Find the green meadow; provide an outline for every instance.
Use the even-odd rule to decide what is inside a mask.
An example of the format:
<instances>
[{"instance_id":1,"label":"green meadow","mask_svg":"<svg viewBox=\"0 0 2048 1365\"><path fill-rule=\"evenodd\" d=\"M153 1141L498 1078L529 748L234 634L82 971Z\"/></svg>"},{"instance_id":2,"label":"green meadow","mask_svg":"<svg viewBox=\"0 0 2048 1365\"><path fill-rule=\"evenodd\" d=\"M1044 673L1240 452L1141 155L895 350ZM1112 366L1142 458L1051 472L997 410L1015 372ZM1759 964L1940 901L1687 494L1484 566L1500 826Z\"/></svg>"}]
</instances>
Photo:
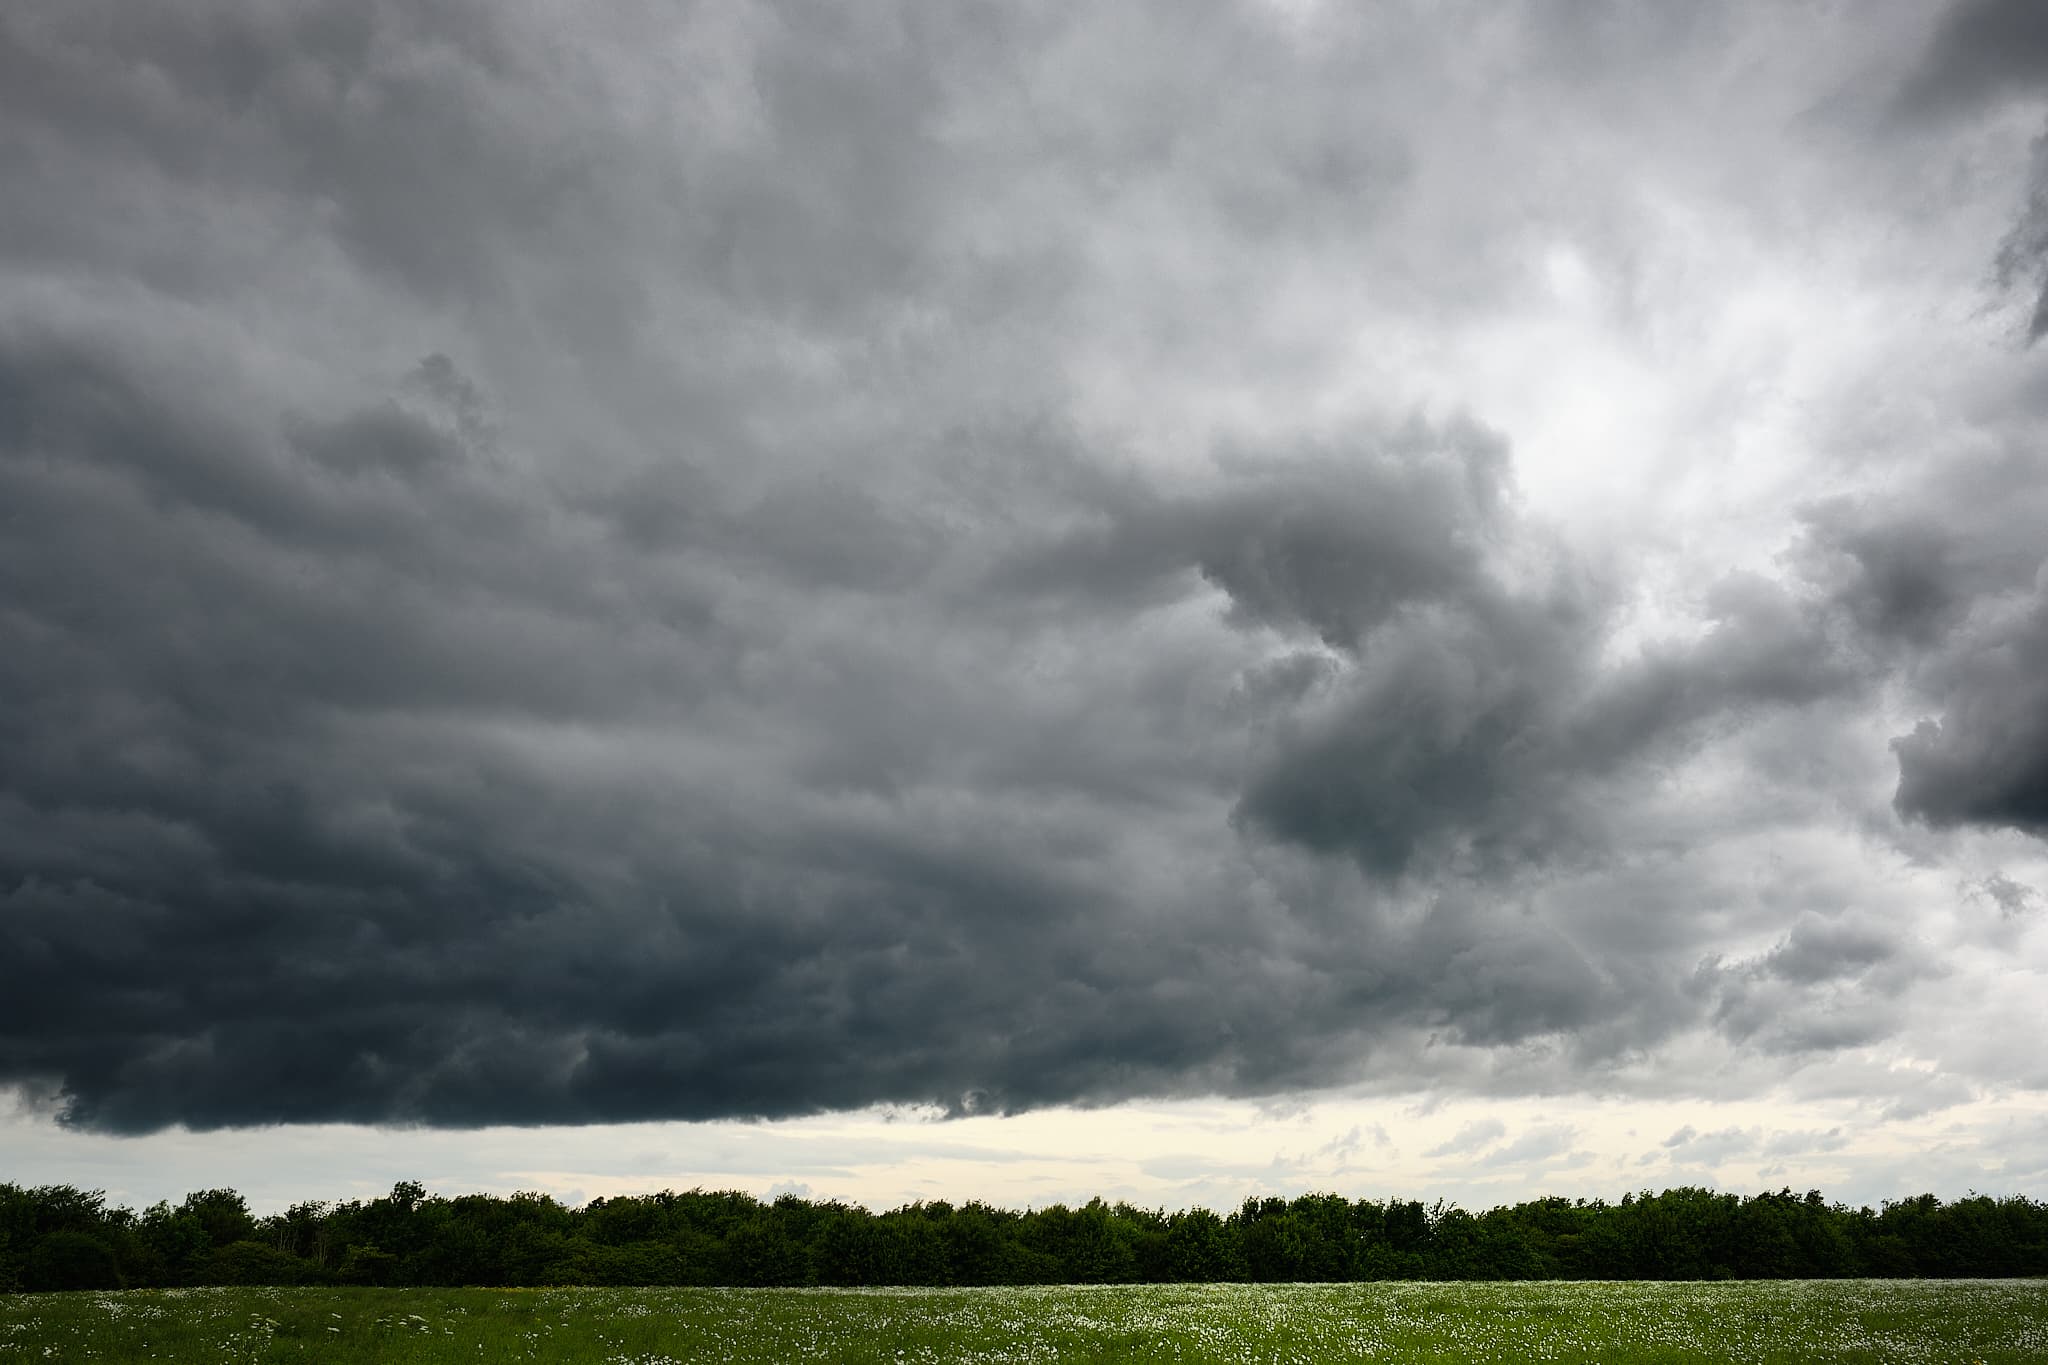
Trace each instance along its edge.
<instances>
[{"instance_id":1,"label":"green meadow","mask_svg":"<svg viewBox=\"0 0 2048 1365\"><path fill-rule=\"evenodd\" d=\"M2048 1359L2048 1281L1864 1281L1111 1286L877 1290L220 1288L0 1296L0 1365L20 1361L321 1362L431 1365L511 1361L590 1362L594 1365L669 1365L674 1362L1047 1362L1102 1361L1265 1362L1306 1365L1354 1361L1632 1362L1689 1361L2041 1362Z\"/></svg>"}]
</instances>

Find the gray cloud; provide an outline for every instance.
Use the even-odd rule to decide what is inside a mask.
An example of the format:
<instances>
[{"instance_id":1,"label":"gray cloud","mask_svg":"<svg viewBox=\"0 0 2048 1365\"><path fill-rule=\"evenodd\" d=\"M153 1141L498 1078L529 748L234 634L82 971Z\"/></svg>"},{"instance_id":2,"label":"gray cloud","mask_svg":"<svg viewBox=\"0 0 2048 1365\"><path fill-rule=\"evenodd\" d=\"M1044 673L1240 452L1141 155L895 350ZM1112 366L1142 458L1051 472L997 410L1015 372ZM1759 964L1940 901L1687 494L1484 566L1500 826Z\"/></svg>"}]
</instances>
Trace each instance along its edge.
<instances>
[{"instance_id":1,"label":"gray cloud","mask_svg":"<svg viewBox=\"0 0 2048 1365\"><path fill-rule=\"evenodd\" d=\"M1663 1141L1661 1145L1674 1162L1712 1166L1759 1149L1761 1136L1757 1131L1731 1127L1707 1133L1698 1132L1688 1124Z\"/></svg>"},{"instance_id":2,"label":"gray cloud","mask_svg":"<svg viewBox=\"0 0 2048 1365\"><path fill-rule=\"evenodd\" d=\"M894 1102L958 1113L1203 1093L1267 1096L1332 1084L1523 1089L1639 1084L1644 1061L1681 1036L1802 1058L1882 1041L1925 967L1883 918L1798 918L1794 893L1731 903L1753 819L1700 794L1734 769L1754 809L1839 821L1836 752L1887 687L1924 706L1929 725L1899 741L1901 815L2038 832L2039 597L2025 549L2041 481L2017 445L1933 498L1818 496L1775 563L1683 561L1677 588L1642 590L1642 549L1589 546L1516 479L1517 431L1412 369L1433 352L1470 366L1557 290L1554 244L1570 239L1635 329L1656 215L1621 190L1632 164L1671 166L1675 195L1720 184L1686 111L1741 107L1750 146L1779 149L1786 106L1726 99L1742 20L1645 20L1631 6L1532 6L1476 47L1417 9L1298 21L1251 4L1007 15L788 4L707 5L658 24L593 16L566 33L477 5L17 6L0 26L0 496L0 1076L78 1125L121 1131L339 1119L461 1125L807 1113ZM1516 1161L1566 1159L1573 1133L1544 1128L1501 1148Z\"/></svg>"},{"instance_id":3,"label":"gray cloud","mask_svg":"<svg viewBox=\"0 0 2048 1365\"><path fill-rule=\"evenodd\" d=\"M1401 614L1469 595L1484 581L1486 556L1511 534L1506 511L1508 456L1503 438L1466 417L1439 428L1417 419L1358 444L1279 460L1226 451L1221 489L1202 498L1145 500L1140 490L1126 488L1091 526L1030 549L997 570L995 583L1025 593L1123 604L1170 591L1172 578L1192 570L1227 596L1233 625L1309 631L1334 650L1356 651L1371 633Z\"/></svg>"},{"instance_id":4,"label":"gray cloud","mask_svg":"<svg viewBox=\"0 0 2048 1365\"><path fill-rule=\"evenodd\" d=\"M112 349L28 337L5 351L17 418L3 471L24 521L6 564L18 603L8 685L27 722L10 730L8 1071L59 1080L73 1121L115 1128L349 1116L457 1123L801 1111L900 1098L974 1110L1197 1088L1255 1092L1325 1079L1371 1029L1438 1026L1484 1044L1573 1027L1616 1005L1600 971L1555 932L1442 901L1406 929L1382 921L1372 894L1246 920L1234 898L1261 893L1227 864L1132 895L1118 871L1139 849L1100 832L1098 809L1130 808L1128 754L1080 755L1057 791L1015 770L1009 744L1043 747L1033 727L934 748L895 708L915 704L927 730L963 701L927 675L914 698L867 694L861 674L880 665L854 644L823 644L808 666L845 670L825 684L867 737L856 751L828 732L783 734L789 783L747 728L793 714L814 684L799 669L738 707L726 691L749 650L776 649L706 569L616 558L608 521L555 502L464 433L468 388L429 362L427 409L389 400L331 418L300 417L268 436L211 427ZM886 808L833 800L811 743L829 743L851 790L894 792ZM948 761L985 764L986 797L938 796ZM1340 948L1296 946L1296 914L1343 935ZM1172 934L1132 935L1163 912Z\"/></svg>"},{"instance_id":5,"label":"gray cloud","mask_svg":"<svg viewBox=\"0 0 2048 1365\"><path fill-rule=\"evenodd\" d=\"M2038 101L2048 89L2048 21L2028 0L1956 0L1939 19L1923 53L1897 93L1896 107L1910 124L1950 122L2024 96ZM2044 161L2044 141L2037 139L2029 188L2017 219L1997 248L1993 270L2000 288L2025 292L2033 302L2025 333L2030 346L2048 334L2048 161Z\"/></svg>"},{"instance_id":6,"label":"gray cloud","mask_svg":"<svg viewBox=\"0 0 2048 1365\"><path fill-rule=\"evenodd\" d=\"M1923 519L1870 523L1862 509L1836 504L1812 509L1807 515L1816 556L1813 573L1829 580L1834 596L1858 629L1877 641L1923 647L1932 646L1957 624L1967 604L1969 574L1955 563L1963 550L1942 527Z\"/></svg>"},{"instance_id":7,"label":"gray cloud","mask_svg":"<svg viewBox=\"0 0 2048 1365\"><path fill-rule=\"evenodd\" d=\"M1856 674L1833 653L1818 624L1774 585L1735 577L1716 585L1707 606L1715 628L1691 647L1647 649L1617 668L1599 666L1608 617L1601 596L1567 573L1530 595L1485 582L1457 601L1421 610L1362 653L1358 666L1323 700L1291 721L1245 795L1239 814L1253 826L1321 850L1345 850L1374 872L1399 874L1429 852L1492 866L1570 856L1602 841L1593 794L1643 764L1669 758L1710 724L1769 707L1801 705L1853 688Z\"/></svg>"},{"instance_id":8,"label":"gray cloud","mask_svg":"<svg viewBox=\"0 0 2048 1365\"><path fill-rule=\"evenodd\" d=\"M1959 1078L1944 1076L1928 1076L1921 1083L1898 1095L1882 1107L1881 1117L1888 1121L1902 1121L1914 1119L1968 1102L1975 1097L1975 1090L1969 1083Z\"/></svg>"},{"instance_id":9,"label":"gray cloud","mask_svg":"<svg viewBox=\"0 0 2048 1365\"><path fill-rule=\"evenodd\" d=\"M1426 1157L1438 1157L1475 1154L1493 1145L1506 1135L1506 1126L1496 1118L1467 1122L1449 1139L1425 1151Z\"/></svg>"},{"instance_id":10,"label":"gray cloud","mask_svg":"<svg viewBox=\"0 0 2048 1365\"><path fill-rule=\"evenodd\" d=\"M2048 588L2011 604L1949 663L1942 719L1922 721L1911 733L1895 741L1900 770L1897 804L1901 813L1939 825L1970 824L2005 825L2038 835L2048 834Z\"/></svg>"},{"instance_id":11,"label":"gray cloud","mask_svg":"<svg viewBox=\"0 0 2048 1365\"><path fill-rule=\"evenodd\" d=\"M2022 0L1958 0L1941 16L1928 47L1901 94L1903 106L1916 113L1939 113L1975 106L2021 89L2036 88L2048 83L2048 24L2037 7Z\"/></svg>"},{"instance_id":12,"label":"gray cloud","mask_svg":"<svg viewBox=\"0 0 2048 1365\"><path fill-rule=\"evenodd\" d=\"M1992 901L1998 908L2000 914L2008 918L2015 918L2028 913L2041 898L2037 889L2014 880L2001 873L1993 873L1971 889Z\"/></svg>"},{"instance_id":13,"label":"gray cloud","mask_svg":"<svg viewBox=\"0 0 2048 1365\"><path fill-rule=\"evenodd\" d=\"M2040 684L2048 657L2048 601L2037 525L2044 508L2040 458L2032 434L2038 420L2036 397L2025 392L1999 395L1996 406L1973 416L1996 444L1991 451L1944 461L1896 503L1911 503L1911 513L1894 511L1892 499L1861 506L1838 503L1808 510L1808 567L1871 650L1897 660L1913 695L1936 712L1893 740L1900 775L1894 803L1900 815L1937 827L2002 826L2037 834L2048 828L2048 693Z\"/></svg>"},{"instance_id":14,"label":"gray cloud","mask_svg":"<svg viewBox=\"0 0 2048 1365\"><path fill-rule=\"evenodd\" d=\"M1818 1131L1780 1131L1772 1134L1765 1142L1762 1149L1764 1155L1774 1157L1838 1151L1848 1144L1848 1138L1839 1127Z\"/></svg>"},{"instance_id":15,"label":"gray cloud","mask_svg":"<svg viewBox=\"0 0 2048 1365\"><path fill-rule=\"evenodd\" d=\"M1569 1166L1582 1164L1592 1159L1589 1153L1574 1152L1573 1145L1579 1133L1572 1125L1554 1124L1537 1126L1483 1156L1478 1163L1486 1167L1516 1167L1532 1163L1540 1163Z\"/></svg>"},{"instance_id":16,"label":"gray cloud","mask_svg":"<svg viewBox=\"0 0 2048 1365\"><path fill-rule=\"evenodd\" d=\"M1692 988L1713 1002L1714 1023L1735 1041L1775 1053L1798 1053L1855 1047L1886 1037L1901 1026L1897 1001L1916 978L1941 972L1939 963L1922 960L1885 930L1855 915L1832 920L1810 913L1801 916L1788 934L1763 955L1729 963L1713 957L1702 963Z\"/></svg>"}]
</instances>

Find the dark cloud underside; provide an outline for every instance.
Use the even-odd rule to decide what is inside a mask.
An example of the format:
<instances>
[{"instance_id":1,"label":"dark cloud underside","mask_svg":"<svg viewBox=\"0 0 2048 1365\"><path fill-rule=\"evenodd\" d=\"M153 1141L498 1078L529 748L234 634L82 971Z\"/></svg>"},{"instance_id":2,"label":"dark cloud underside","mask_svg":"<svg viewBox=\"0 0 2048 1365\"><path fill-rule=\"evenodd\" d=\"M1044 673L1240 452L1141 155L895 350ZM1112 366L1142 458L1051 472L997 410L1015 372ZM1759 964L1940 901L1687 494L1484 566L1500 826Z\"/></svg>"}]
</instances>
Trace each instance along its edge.
<instances>
[{"instance_id":1,"label":"dark cloud underside","mask_svg":"<svg viewBox=\"0 0 2048 1365\"><path fill-rule=\"evenodd\" d=\"M2040 469L2023 444L1973 465L1997 497L1952 487L1784 509L1782 572L1702 568L1647 626L1631 564L1571 540L1517 486L1515 432L1362 363L1319 309L1345 290L1420 335L1527 304L1530 203L1558 233L1612 231L1553 135L1597 148L1621 106L1656 124L1667 75L1732 67L1739 22L1651 23L1634 6L1532 5L1467 44L1401 7L1307 23L1256 5L1141 6L1088 17L1016 9L706 3L644 28L618 17L542 27L494 6L15 5L0 18L0 456L0 1075L81 1126L123 1131L341 1119L464 1125L798 1114L896 1101L967 1111L1432 1078L1444 1050L1493 1058L1465 1082L1528 1089L1615 1071L1690 1031L1780 1059L1868 1045L1901 1026L1886 1007L1938 976L1880 916L1772 903L1745 920L1687 879L1716 846L1687 765L1808 766L1783 800L1835 811L1827 754L1873 697L1905 695L1928 719L1897 742L1897 812L1922 826L2048 833L2048 616L2036 575ZM1932 109L1969 85L2031 81L2037 25L2017 6L1973 5L1942 25L1905 101ZM1368 369L1374 396L1332 419L1296 411L1304 377ZM1501 1160L1565 1159L1575 1134L1554 1127L1500 1150ZM1755 757L1769 725L1812 731L1810 747ZM2039 265L2023 223L2008 273Z\"/></svg>"}]
</instances>

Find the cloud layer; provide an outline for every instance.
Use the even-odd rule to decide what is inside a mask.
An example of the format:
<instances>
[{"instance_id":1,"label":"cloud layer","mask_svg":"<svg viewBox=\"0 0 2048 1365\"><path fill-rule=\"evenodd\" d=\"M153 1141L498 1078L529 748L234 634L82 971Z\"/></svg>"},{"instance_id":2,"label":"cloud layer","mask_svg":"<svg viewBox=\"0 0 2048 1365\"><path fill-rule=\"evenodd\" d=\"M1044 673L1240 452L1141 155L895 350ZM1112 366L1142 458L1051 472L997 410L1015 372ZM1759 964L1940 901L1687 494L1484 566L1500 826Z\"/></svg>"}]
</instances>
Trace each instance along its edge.
<instances>
[{"instance_id":1,"label":"cloud layer","mask_svg":"<svg viewBox=\"0 0 2048 1365\"><path fill-rule=\"evenodd\" d=\"M1912 1110L2048 1080L1983 1040L1986 1017L2027 1012L2048 821L2048 491L2037 311L2044 69L2024 6L1879 7L1852 26L1736 5L1669 22L1630 6L1531 3L1478 26L1423 8L1144 5L1102 12L720 3L570 26L513 6L28 4L1 18L0 493L0 1079L75 1125L112 1131L346 1120L461 1126L793 1115L900 1103L959 1113L1342 1086L1478 1094L1754 1094L1792 1073ZM1493 1125L1441 1149L1563 1161L1575 1129ZM1682 1154L1764 1140L1740 1132L1673 1138ZM1915 198L1939 174L1956 209Z\"/></svg>"}]
</instances>

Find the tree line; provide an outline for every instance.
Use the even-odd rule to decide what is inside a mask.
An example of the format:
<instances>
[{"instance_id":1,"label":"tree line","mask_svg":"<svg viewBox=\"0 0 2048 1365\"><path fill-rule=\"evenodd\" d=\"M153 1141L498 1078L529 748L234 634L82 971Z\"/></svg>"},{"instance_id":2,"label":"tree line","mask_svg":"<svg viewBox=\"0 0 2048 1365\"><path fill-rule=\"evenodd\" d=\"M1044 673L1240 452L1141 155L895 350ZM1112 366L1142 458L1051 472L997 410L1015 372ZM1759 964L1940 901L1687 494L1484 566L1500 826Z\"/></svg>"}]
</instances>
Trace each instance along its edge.
<instances>
[{"instance_id":1,"label":"tree line","mask_svg":"<svg viewBox=\"0 0 2048 1365\"><path fill-rule=\"evenodd\" d=\"M258 1218L234 1189L208 1189L137 1212L75 1187L0 1185L0 1292L236 1284L829 1286L1427 1279L1658 1279L2011 1276L2048 1274L2048 1202L1975 1195L1948 1203L1928 1194L1858 1209L1788 1190L1745 1197L1688 1186L1608 1201L1549 1197L1474 1214L1452 1205L1314 1194L1249 1199L1227 1216L1202 1208L1168 1212L1100 1201L1019 1211L976 1203L918 1202L878 1214L849 1203L698 1190L598 1199L574 1208L543 1194L430 1196L418 1182L401 1182L380 1199L304 1203Z\"/></svg>"}]
</instances>

